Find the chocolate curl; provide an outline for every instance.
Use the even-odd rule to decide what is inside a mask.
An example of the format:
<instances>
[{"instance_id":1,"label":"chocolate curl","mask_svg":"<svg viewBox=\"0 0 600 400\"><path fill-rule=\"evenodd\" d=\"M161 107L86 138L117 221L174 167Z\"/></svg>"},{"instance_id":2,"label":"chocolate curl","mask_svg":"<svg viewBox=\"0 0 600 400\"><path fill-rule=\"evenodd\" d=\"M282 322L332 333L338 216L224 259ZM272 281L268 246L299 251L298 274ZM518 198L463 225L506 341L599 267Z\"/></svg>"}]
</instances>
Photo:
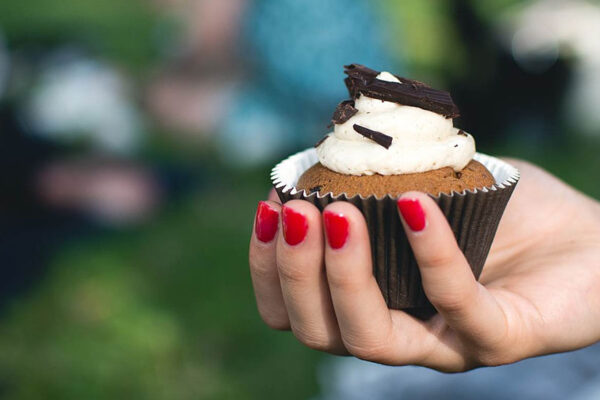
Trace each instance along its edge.
<instances>
[{"instance_id":1,"label":"chocolate curl","mask_svg":"<svg viewBox=\"0 0 600 400\"><path fill-rule=\"evenodd\" d=\"M387 81L376 79L378 72L368 68L359 64L352 64L344 67L347 75L345 82L351 97L355 99L361 94L373 98L405 105L417 107L443 115L447 118L457 118L461 113L448 92L434 89L421 82L397 76L400 83Z\"/></svg>"},{"instance_id":2,"label":"chocolate curl","mask_svg":"<svg viewBox=\"0 0 600 400\"><path fill-rule=\"evenodd\" d=\"M380 132L372 130L356 124L354 124L353 127L355 131L363 136L368 138L372 140L376 143L387 149L391 146L393 138Z\"/></svg>"},{"instance_id":3,"label":"chocolate curl","mask_svg":"<svg viewBox=\"0 0 600 400\"><path fill-rule=\"evenodd\" d=\"M345 100L339 104L336 108L332 117L332 123L337 124L342 124L346 122L359 111L354 107L354 100Z\"/></svg>"}]
</instances>

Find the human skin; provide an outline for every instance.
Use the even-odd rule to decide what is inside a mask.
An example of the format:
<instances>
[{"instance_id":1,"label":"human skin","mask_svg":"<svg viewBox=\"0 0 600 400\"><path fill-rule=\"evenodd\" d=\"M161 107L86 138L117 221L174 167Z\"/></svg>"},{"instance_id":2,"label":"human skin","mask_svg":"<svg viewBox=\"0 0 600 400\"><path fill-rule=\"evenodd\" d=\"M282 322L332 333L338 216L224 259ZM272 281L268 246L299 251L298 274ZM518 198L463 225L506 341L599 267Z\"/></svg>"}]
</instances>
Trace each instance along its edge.
<instances>
[{"instance_id":1,"label":"human skin","mask_svg":"<svg viewBox=\"0 0 600 400\"><path fill-rule=\"evenodd\" d=\"M507 160L521 170L521 179L506 209L479 282L474 277L441 211L428 195L417 192L404 193L399 200L402 210L399 214L419 265L425 293L439 313L424 322L401 311L388 309L372 273L371 254L365 221L358 209L346 202L336 202L327 206L322 214L310 203L296 199L281 206L273 192L261 206L260 218L256 219L249 252L250 267L259 313L267 325L275 329L292 330L299 341L312 348L335 354L347 354L378 363L394 365L420 365L447 372L459 372L482 366L496 366L535 356L578 349L600 341L600 206L598 202L580 193L538 167L522 161ZM276 221L270 232L266 221Z\"/></svg>"}]
</instances>

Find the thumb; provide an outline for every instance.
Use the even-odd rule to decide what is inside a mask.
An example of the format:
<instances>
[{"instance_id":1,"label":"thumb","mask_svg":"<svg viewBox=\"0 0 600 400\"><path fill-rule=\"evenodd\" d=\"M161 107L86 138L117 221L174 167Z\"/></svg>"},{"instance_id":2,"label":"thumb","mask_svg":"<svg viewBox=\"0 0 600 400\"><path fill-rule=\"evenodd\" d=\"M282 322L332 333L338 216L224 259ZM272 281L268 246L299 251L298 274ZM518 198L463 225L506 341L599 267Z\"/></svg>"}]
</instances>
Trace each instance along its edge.
<instances>
[{"instance_id":1,"label":"thumb","mask_svg":"<svg viewBox=\"0 0 600 400\"><path fill-rule=\"evenodd\" d=\"M453 233L445 217L435 202L426 193L410 192L401 196L397 203L407 236L418 264L425 292L429 300L443 317L449 326L464 338L483 345L496 342L505 332L505 321L503 312L491 294L477 282L467 261L458 246Z\"/></svg>"}]
</instances>

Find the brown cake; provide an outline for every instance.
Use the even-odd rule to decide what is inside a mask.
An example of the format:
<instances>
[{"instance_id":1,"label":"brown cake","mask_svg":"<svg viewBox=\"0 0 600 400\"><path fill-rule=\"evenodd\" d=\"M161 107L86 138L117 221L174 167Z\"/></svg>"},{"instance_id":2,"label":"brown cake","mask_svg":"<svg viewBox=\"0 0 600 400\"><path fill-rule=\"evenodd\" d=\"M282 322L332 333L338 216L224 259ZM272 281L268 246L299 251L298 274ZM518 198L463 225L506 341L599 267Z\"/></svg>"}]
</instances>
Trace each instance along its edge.
<instances>
[{"instance_id":1,"label":"brown cake","mask_svg":"<svg viewBox=\"0 0 600 400\"><path fill-rule=\"evenodd\" d=\"M481 188L494 185L494 179L490 172L479 162L472 160L462 171L456 172L448 167L415 174L389 175L364 175L360 176L340 174L325 167L319 163L308 169L300 178L296 187L299 190L305 190L310 193L317 191L323 194L331 192L335 196L344 193L350 197L356 195L368 196L373 195L381 197L387 194L397 196L404 192L416 190L436 195L440 193L462 192L467 189Z\"/></svg>"}]
</instances>

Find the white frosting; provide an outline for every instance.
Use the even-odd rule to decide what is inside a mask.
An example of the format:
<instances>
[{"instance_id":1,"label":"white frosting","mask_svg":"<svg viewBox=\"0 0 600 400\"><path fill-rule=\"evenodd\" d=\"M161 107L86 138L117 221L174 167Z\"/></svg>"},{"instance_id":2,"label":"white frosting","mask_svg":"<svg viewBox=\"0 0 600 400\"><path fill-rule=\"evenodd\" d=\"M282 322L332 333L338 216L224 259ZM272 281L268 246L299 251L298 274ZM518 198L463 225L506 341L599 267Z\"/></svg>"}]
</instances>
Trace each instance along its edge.
<instances>
[{"instance_id":1,"label":"white frosting","mask_svg":"<svg viewBox=\"0 0 600 400\"><path fill-rule=\"evenodd\" d=\"M433 112L418 108L371 98L361 95L355 102L355 107L358 111L355 115L343 124L336 124L332 133L317 149L319 160L324 166L339 173L355 175L371 175L377 173L383 175L418 173L445 167L451 167L456 171L462 170L472 159L475 153L475 142L471 135L458 135L458 129L453 127L453 121ZM387 149L371 140L362 136L353 129L354 124L362 126L385 134L393 138L391 146ZM376 79L400 83L398 79L388 72L381 72Z\"/></svg>"}]
</instances>

